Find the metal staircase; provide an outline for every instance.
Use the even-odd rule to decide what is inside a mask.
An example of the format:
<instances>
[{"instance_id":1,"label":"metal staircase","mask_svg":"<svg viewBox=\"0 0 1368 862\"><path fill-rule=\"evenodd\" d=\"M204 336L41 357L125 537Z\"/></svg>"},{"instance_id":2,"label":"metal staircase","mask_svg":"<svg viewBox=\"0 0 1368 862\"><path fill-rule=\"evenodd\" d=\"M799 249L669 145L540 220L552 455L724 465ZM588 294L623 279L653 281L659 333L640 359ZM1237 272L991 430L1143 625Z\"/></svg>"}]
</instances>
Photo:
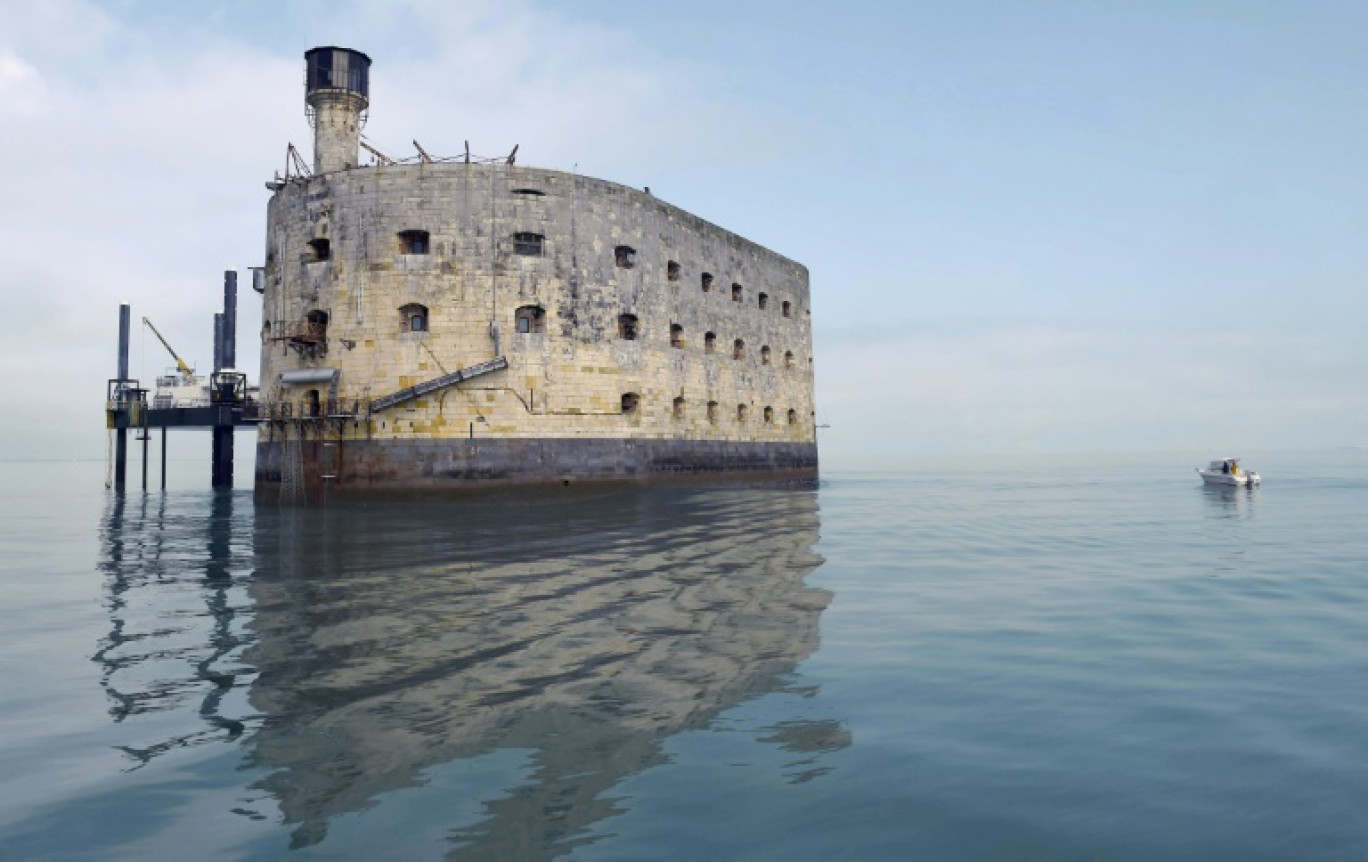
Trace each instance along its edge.
<instances>
[{"instance_id":1,"label":"metal staircase","mask_svg":"<svg viewBox=\"0 0 1368 862\"><path fill-rule=\"evenodd\" d=\"M507 368L508 364L506 357L501 356L433 379L376 399L371 402L371 412L377 412L456 384L471 378Z\"/></svg>"}]
</instances>

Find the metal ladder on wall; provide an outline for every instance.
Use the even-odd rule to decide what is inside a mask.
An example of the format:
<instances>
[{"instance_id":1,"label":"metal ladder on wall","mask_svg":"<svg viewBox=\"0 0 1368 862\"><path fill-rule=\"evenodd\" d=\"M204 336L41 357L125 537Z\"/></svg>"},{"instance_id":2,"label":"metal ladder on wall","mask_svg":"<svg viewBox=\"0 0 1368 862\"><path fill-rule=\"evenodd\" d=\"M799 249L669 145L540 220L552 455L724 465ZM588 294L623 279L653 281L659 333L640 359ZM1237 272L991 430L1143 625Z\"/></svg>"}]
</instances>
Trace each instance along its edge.
<instances>
[{"instance_id":1,"label":"metal ladder on wall","mask_svg":"<svg viewBox=\"0 0 1368 862\"><path fill-rule=\"evenodd\" d=\"M280 502L285 503L301 503L304 498L304 486L302 446L302 436L286 437L281 455Z\"/></svg>"}]
</instances>

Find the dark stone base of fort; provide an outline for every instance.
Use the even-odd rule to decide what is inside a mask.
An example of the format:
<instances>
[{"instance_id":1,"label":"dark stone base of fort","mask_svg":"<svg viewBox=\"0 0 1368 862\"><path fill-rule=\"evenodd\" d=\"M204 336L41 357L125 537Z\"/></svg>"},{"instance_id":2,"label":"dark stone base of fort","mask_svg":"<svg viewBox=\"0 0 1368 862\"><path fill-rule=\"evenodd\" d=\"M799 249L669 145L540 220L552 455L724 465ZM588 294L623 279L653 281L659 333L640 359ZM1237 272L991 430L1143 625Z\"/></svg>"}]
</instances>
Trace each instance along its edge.
<instances>
[{"instance_id":1,"label":"dark stone base of fort","mask_svg":"<svg viewBox=\"0 0 1368 862\"><path fill-rule=\"evenodd\" d=\"M255 488L258 500L286 499L288 495L313 500L323 495L368 495L391 493L458 492L585 483L635 483L688 480L743 480L758 484L813 485L819 472L816 443L641 439L502 439L497 438L428 440L305 440L297 444L266 440L257 443Z\"/></svg>"}]
</instances>

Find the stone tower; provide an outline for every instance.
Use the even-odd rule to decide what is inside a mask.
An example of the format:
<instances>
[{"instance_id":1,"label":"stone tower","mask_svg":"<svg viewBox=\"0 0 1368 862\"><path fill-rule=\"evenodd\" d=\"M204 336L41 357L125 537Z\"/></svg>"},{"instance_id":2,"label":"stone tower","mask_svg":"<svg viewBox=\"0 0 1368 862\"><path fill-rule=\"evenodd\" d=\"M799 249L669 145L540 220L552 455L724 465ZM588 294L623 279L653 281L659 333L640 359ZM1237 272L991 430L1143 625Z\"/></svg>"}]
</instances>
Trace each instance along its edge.
<instances>
[{"instance_id":1,"label":"stone tower","mask_svg":"<svg viewBox=\"0 0 1368 862\"><path fill-rule=\"evenodd\" d=\"M368 106L370 57L358 51L331 46L313 48L306 53L306 102L314 132L314 173L323 174L357 167L360 129L364 113Z\"/></svg>"}]
</instances>

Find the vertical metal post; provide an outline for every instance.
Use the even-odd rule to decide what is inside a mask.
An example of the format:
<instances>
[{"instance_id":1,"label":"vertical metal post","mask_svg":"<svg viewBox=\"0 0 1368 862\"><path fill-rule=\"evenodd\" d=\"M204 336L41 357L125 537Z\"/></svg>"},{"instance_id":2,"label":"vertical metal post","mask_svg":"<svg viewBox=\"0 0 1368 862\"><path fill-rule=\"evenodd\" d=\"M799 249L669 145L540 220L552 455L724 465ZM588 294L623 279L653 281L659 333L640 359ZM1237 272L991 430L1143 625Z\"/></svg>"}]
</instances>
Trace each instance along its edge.
<instances>
[{"instance_id":1,"label":"vertical metal post","mask_svg":"<svg viewBox=\"0 0 1368 862\"><path fill-rule=\"evenodd\" d=\"M225 271L224 278L223 335L223 368L236 368L235 346L236 342L237 282L237 273L233 271Z\"/></svg>"},{"instance_id":2,"label":"vertical metal post","mask_svg":"<svg viewBox=\"0 0 1368 862\"><path fill-rule=\"evenodd\" d=\"M167 428L164 426L161 430L161 456L160 489L165 492L166 486L167 445Z\"/></svg>"},{"instance_id":3,"label":"vertical metal post","mask_svg":"<svg viewBox=\"0 0 1368 862\"><path fill-rule=\"evenodd\" d=\"M233 484L234 438L233 413L234 403L228 391L212 392L215 406L212 445L212 486L216 488L231 488ZM215 372L235 368L235 342L237 275L236 271L224 271L223 312L215 315L216 348L215 353Z\"/></svg>"},{"instance_id":4,"label":"vertical metal post","mask_svg":"<svg viewBox=\"0 0 1368 862\"><path fill-rule=\"evenodd\" d=\"M212 472L211 485L215 488L229 488L233 487L234 431L231 418L232 408L227 405L219 405L216 409L216 423L212 430ZM221 414L227 414L227 424L222 424Z\"/></svg>"},{"instance_id":5,"label":"vertical metal post","mask_svg":"<svg viewBox=\"0 0 1368 862\"><path fill-rule=\"evenodd\" d=\"M214 339L213 370L216 372L222 370L224 366L223 361L223 347L224 315L221 313L215 313L214 318Z\"/></svg>"},{"instance_id":6,"label":"vertical metal post","mask_svg":"<svg viewBox=\"0 0 1368 862\"><path fill-rule=\"evenodd\" d=\"M119 335L117 372L117 378L122 381L128 379L131 309L130 305L126 303L121 303L119 309Z\"/></svg>"},{"instance_id":7,"label":"vertical metal post","mask_svg":"<svg viewBox=\"0 0 1368 862\"><path fill-rule=\"evenodd\" d=\"M131 309L128 303L121 303L119 310L119 342L117 367L118 371L117 378L120 382L116 387L114 394L122 404L127 397L124 389L128 374ZM117 427L115 433L115 449L114 488L116 492L124 492L126 485L127 449L127 430L123 427ZM126 409L121 411L122 417L127 417Z\"/></svg>"},{"instance_id":8,"label":"vertical metal post","mask_svg":"<svg viewBox=\"0 0 1368 862\"><path fill-rule=\"evenodd\" d=\"M144 424L140 437L142 444L141 477L142 479L142 490L146 493L148 486L148 454L150 434L150 430Z\"/></svg>"}]
</instances>

